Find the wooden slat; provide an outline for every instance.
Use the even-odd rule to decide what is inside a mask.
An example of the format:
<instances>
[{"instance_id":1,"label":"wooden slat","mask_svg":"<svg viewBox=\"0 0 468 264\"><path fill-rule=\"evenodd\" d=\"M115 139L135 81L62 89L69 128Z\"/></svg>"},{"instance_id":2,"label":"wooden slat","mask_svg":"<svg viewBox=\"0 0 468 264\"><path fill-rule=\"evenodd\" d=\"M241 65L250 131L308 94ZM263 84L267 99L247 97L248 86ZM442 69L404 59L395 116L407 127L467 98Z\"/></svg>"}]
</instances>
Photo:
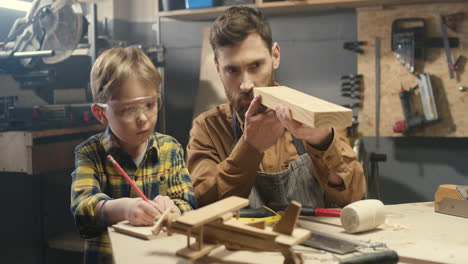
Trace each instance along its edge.
<instances>
[{"instance_id":1,"label":"wooden slat","mask_svg":"<svg viewBox=\"0 0 468 264\"><path fill-rule=\"evenodd\" d=\"M287 246L293 246L298 244L306 240L310 235L310 231L305 229L299 228L295 228L291 236L283 235L279 235L275 240L276 243Z\"/></svg>"},{"instance_id":2,"label":"wooden slat","mask_svg":"<svg viewBox=\"0 0 468 264\"><path fill-rule=\"evenodd\" d=\"M131 226L127 219L126 221L123 221L113 225L114 230L120 233L126 234L132 236L147 240L150 240L156 237L153 233L154 226Z\"/></svg>"},{"instance_id":3,"label":"wooden slat","mask_svg":"<svg viewBox=\"0 0 468 264\"><path fill-rule=\"evenodd\" d=\"M268 16L295 14L317 12L340 9L350 9L367 7L386 6L392 6L414 4L445 3L454 2L461 2L467 0L304 0L300 1L281 1L269 2L259 1L255 4L246 5L259 9ZM158 16L184 20L201 20L214 19L230 6L220 6L211 8L189 9L175 10L158 12Z\"/></svg>"},{"instance_id":4,"label":"wooden slat","mask_svg":"<svg viewBox=\"0 0 468 264\"><path fill-rule=\"evenodd\" d=\"M185 247L177 251L176 254L183 257L193 260L195 260L204 256L208 254L219 245L213 244L209 244L205 243L201 249L200 251L197 243L194 243L190 245L190 248Z\"/></svg>"},{"instance_id":5,"label":"wooden slat","mask_svg":"<svg viewBox=\"0 0 468 264\"><path fill-rule=\"evenodd\" d=\"M208 223L214 220L218 219L222 219L224 214L238 210L248 205L248 199L232 196L222 200L196 210L187 212L176 220L176 222L192 227L197 227L203 224Z\"/></svg>"},{"instance_id":6,"label":"wooden slat","mask_svg":"<svg viewBox=\"0 0 468 264\"><path fill-rule=\"evenodd\" d=\"M233 219L221 224L209 224L214 228L215 228L233 232L234 233L244 234L253 237L258 237L264 239L273 239L279 234L269 229L262 229L250 226L238 220Z\"/></svg>"},{"instance_id":7,"label":"wooden slat","mask_svg":"<svg viewBox=\"0 0 468 264\"><path fill-rule=\"evenodd\" d=\"M262 104L273 109L279 104L286 104L291 110L292 118L302 123L311 127L323 128L334 127L349 127L352 123L352 110L343 107L326 101L284 86L274 86L270 87L254 88L254 95L262 95Z\"/></svg>"},{"instance_id":8,"label":"wooden slat","mask_svg":"<svg viewBox=\"0 0 468 264\"><path fill-rule=\"evenodd\" d=\"M104 125L100 124L96 124L92 125L79 127L66 128L58 129L52 129L48 130L36 131L31 132L33 138L49 137L54 136L61 136L69 134L74 134L78 133L91 132L95 131L97 132L101 132L107 128Z\"/></svg>"}]
</instances>

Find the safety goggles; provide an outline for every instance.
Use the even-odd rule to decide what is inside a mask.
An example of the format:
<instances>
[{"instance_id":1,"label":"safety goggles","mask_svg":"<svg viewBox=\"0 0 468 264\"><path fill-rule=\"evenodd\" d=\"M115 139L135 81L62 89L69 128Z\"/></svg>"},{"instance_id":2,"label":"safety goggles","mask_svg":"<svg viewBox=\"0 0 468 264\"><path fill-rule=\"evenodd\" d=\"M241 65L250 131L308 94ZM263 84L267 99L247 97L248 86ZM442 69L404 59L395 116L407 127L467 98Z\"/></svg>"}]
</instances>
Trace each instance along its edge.
<instances>
[{"instance_id":1,"label":"safety goggles","mask_svg":"<svg viewBox=\"0 0 468 264\"><path fill-rule=\"evenodd\" d=\"M143 113L148 116L153 116L157 114L158 106L158 95L154 96L138 97L130 100L122 101L111 101L107 103L97 103L96 105L106 110L108 109L112 109L116 115L124 119L129 120L135 119Z\"/></svg>"}]
</instances>

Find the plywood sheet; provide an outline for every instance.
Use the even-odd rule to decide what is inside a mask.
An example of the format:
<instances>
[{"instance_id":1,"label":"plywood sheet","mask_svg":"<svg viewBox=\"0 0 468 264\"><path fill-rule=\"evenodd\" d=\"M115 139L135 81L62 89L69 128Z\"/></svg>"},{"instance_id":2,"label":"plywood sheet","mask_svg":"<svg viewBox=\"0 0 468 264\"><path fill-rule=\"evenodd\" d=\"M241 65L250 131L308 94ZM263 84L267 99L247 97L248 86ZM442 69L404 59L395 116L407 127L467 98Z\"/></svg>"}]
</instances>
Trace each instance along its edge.
<instances>
[{"instance_id":1,"label":"plywood sheet","mask_svg":"<svg viewBox=\"0 0 468 264\"><path fill-rule=\"evenodd\" d=\"M209 29L205 28L203 35L203 39L200 63L199 86L196 95L193 118L195 118L200 114L216 106L227 102L227 98L224 91L224 87L220 79L214 63L214 54L209 41Z\"/></svg>"},{"instance_id":2,"label":"plywood sheet","mask_svg":"<svg viewBox=\"0 0 468 264\"><path fill-rule=\"evenodd\" d=\"M154 228L154 226L131 226L127 219L112 226L117 232L118 232L132 236L143 239L148 240L155 238L155 236L152 231Z\"/></svg>"},{"instance_id":3,"label":"plywood sheet","mask_svg":"<svg viewBox=\"0 0 468 264\"><path fill-rule=\"evenodd\" d=\"M426 19L427 37L442 37L439 14L449 14L459 12L465 12L465 19L459 26L459 32L448 31L449 37L457 37L460 41L460 47L451 49L453 61L460 55L468 56L468 3L446 3L398 6L381 9L358 9L358 40L367 42L364 54L358 55L358 72L364 75L362 88L363 104L359 112L359 131L365 136L375 136L375 72L374 39L377 37L381 38L381 57L380 61L381 69L380 126L379 130L381 136L401 136L401 134L393 132L393 125L395 121L403 119L403 114L398 94L401 84L407 89L417 84L417 78L406 70L397 60L391 50L390 44L391 38L391 27L393 20L400 18L417 17ZM450 80L444 51L441 47L434 49L426 49L426 58L423 71L431 74L434 93L439 114L441 121L412 134L418 136L466 137L468 133L468 92L459 92L458 87L463 86L468 87L468 65L465 65L465 70L456 79Z\"/></svg>"},{"instance_id":4,"label":"plywood sheet","mask_svg":"<svg viewBox=\"0 0 468 264\"><path fill-rule=\"evenodd\" d=\"M274 86L270 87L264 87L254 88L254 95L262 95L262 104L273 109L279 104L285 104L291 109L292 118L311 127L323 128L334 127L346 127L351 125L352 121L352 111L349 109L326 101L318 98L284 86Z\"/></svg>"}]
</instances>

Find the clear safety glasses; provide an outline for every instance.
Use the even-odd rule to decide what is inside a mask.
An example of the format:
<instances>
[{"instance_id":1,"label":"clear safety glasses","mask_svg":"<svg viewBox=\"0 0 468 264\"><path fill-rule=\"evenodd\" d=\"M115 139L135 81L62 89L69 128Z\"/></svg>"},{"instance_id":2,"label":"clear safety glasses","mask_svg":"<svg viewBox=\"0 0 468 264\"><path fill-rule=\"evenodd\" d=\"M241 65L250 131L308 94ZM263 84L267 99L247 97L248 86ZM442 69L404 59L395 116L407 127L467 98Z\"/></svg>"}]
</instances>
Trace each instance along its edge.
<instances>
[{"instance_id":1,"label":"clear safety glasses","mask_svg":"<svg viewBox=\"0 0 468 264\"><path fill-rule=\"evenodd\" d=\"M111 101L108 103L97 103L98 106L104 109L112 109L116 115L126 120L132 120L138 118L143 112L147 116L153 116L157 114L158 104L158 96L138 97L130 100L124 101Z\"/></svg>"}]
</instances>

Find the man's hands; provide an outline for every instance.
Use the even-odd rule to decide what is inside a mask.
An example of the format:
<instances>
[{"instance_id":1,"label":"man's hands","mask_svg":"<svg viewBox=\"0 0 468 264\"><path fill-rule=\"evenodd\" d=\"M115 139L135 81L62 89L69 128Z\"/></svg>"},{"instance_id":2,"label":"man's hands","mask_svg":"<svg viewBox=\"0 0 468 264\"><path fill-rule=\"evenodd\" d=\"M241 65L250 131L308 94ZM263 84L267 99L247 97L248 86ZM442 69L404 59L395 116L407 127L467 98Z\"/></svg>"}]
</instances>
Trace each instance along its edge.
<instances>
[{"instance_id":1,"label":"man's hands","mask_svg":"<svg viewBox=\"0 0 468 264\"><path fill-rule=\"evenodd\" d=\"M275 114L275 112L267 110L268 111L261 113L257 113L261 105L261 96L256 96L252 101L245 115L244 140L251 146L261 153L263 152L275 143L284 132L284 127Z\"/></svg>"},{"instance_id":2,"label":"man's hands","mask_svg":"<svg viewBox=\"0 0 468 264\"><path fill-rule=\"evenodd\" d=\"M149 202L145 201L140 198L136 198L130 199L133 201L128 204L126 217L131 225L138 226L149 226L154 224L154 220L168 209L169 209L174 213L180 214L180 210L168 196L164 196L158 195L156 198Z\"/></svg>"},{"instance_id":3,"label":"man's hands","mask_svg":"<svg viewBox=\"0 0 468 264\"><path fill-rule=\"evenodd\" d=\"M290 109L284 105L278 105L275 109L276 115L279 120L289 132L297 138L305 141L317 148L322 149L327 148L331 143L333 139L332 128L312 128L305 125L297 121L292 119Z\"/></svg>"},{"instance_id":4,"label":"man's hands","mask_svg":"<svg viewBox=\"0 0 468 264\"><path fill-rule=\"evenodd\" d=\"M323 149L328 147L331 143L333 139L332 128L312 128L292 119L289 108L283 105L278 105L274 110L276 111L268 111L261 113L257 113L261 105L261 96L256 96L252 101L245 115L245 122L244 135L245 141L259 152L263 152L276 142L286 129L297 138L305 141L317 148Z\"/></svg>"}]
</instances>

